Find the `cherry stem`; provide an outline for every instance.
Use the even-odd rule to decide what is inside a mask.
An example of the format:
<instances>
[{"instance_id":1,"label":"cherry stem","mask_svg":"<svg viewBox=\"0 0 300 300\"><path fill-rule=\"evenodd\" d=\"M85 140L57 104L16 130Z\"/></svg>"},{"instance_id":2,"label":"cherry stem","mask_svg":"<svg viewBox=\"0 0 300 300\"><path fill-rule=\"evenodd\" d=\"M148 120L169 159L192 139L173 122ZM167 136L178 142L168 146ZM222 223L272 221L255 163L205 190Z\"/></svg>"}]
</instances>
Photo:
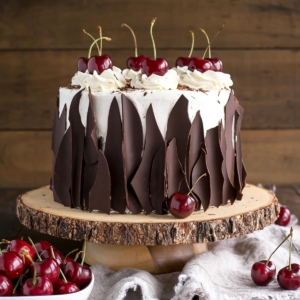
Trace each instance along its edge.
<instances>
[{"instance_id":1,"label":"cherry stem","mask_svg":"<svg viewBox=\"0 0 300 300\"><path fill-rule=\"evenodd\" d=\"M280 247L291 235L292 234L287 235L286 237L277 247L271 254L266 262L266 264L267 266L270 260L273 255Z\"/></svg>"},{"instance_id":2,"label":"cherry stem","mask_svg":"<svg viewBox=\"0 0 300 300\"><path fill-rule=\"evenodd\" d=\"M93 47L100 39L104 39L108 41L111 41L111 38L107 37L101 37L103 38L99 38L95 40L94 41L91 45L89 50L88 57L89 59L91 56L91 51Z\"/></svg>"},{"instance_id":3,"label":"cherry stem","mask_svg":"<svg viewBox=\"0 0 300 300\"><path fill-rule=\"evenodd\" d=\"M60 268L60 273L65 283L67 283L68 282L62 270Z\"/></svg>"},{"instance_id":4,"label":"cherry stem","mask_svg":"<svg viewBox=\"0 0 300 300\"><path fill-rule=\"evenodd\" d=\"M192 43L190 52L188 57L190 58L193 52L194 46L194 33L195 32L191 31L190 32L192 36Z\"/></svg>"},{"instance_id":5,"label":"cherry stem","mask_svg":"<svg viewBox=\"0 0 300 300\"><path fill-rule=\"evenodd\" d=\"M36 267L33 260L29 254L24 250L22 250L21 253L22 255L27 257L27 258L31 263L34 269L34 271L32 283L35 287L36 283L36 279L37 275Z\"/></svg>"},{"instance_id":6,"label":"cherry stem","mask_svg":"<svg viewBox=\"0 0 300 300\"><path fill-rule=\"evenodd\" d=\"M56 260L56 259L53 248L54 247L50 246L50 250L52 258Z\"/></svg>"},{"instance_id":7,"label":"cherry stem","mask_svg":"<svg viewBox=\"0 0 300 300\"><path fill-rule=\"evenodd\" d=\"M99 26L97 27L99 31L100 41L100 47L99 54L101 57L102 53L102 30L101 26Z\"/></svg>"},{"instance_id":8,"label":"cherry stem","mask_svg":"<svg viewBox=\"0 0 300 300\"><path fill-rule=\"evenodd\" d=\"M124 26L128 28L131 32L134 40L135 50L135 57L136 57L138 56L137 43L136 37L134 32L130 26L124 23L120 26L122 27Z\"/></svg>"},{"instance_id":9,"label":"cherry stem","mask_svg":"<svg viewBox=\"0 0 300 300\"><path fill-rule=\"evenodd\" d=\"M152 19L150 29L150 35L152 40L154 55L154 60L156 60L156 49L154 40L153 33L152 31L154 23L155 23L157 19L156 17Z\"/></svg>"},{"instance_id":10,"label":"cherry stem","mask_svg":"<svg viewBox=\"0 0 300 300\"><path fill-rule=\"evenodd\" d=\"M18 287L21 281L25 275L26 274L21 274L21 275L18 279L13 289L12 294L13 296L15 294Z\"/></svg>"},{"instance_id":11,"label":"cherry stem","mask_svg":"<svg viewBox=\"0 0 300 300\"><path fill-rule=\"evenodd\" d=\"M87 245L86 238L86 234L84 237L83 250L82 248L83 253L82 258L81 265L82 267L85 259L86 249L86 243Z\"/></svg>"},{"instance_id":12,"label":"cherry stem","mask_svg":"<svg viewBox=\"0 0 300 300\"><path fill-rule=\"evenodd\" d=\"M292 268L291 265L291 260L292 246L293 229L291 226L290 233L290 242L289 257L289 269L291 272Z\"/></svg>"},{"instance_id":13,"label":"cherry stem","mask_svg":"<svg viewBox=\"0 0 300 300\"><path fill-rule=\"evenodd\" d=\"M190 195L192 191L196 185L202 177L207 176L207 174L205 173L199 177L194 184L190 191L189 191L187 195Z\"/></svg>"},{"instance_id":14,"label":"cherry stem","mask_svg":"<svg viewBox=\"0 0 300 300\"><path fill-rule=\"evenodd\" d=\"M77 262L77 260L80 254L84 252L83 251L79 251L76 255L74 259L75 262Z\"/></svg>"},{"instance_id":15,"label":"cherry stem","mask_svg":"<svg viewBox=\"0 0 300 300\"><path fill-rule=\"evenodd\" d=\"M200 29L206 37L208 44L207 49L208 47L209 53L209 58L211 58L211 51L210 44L211 44L208 36L204 29L200 28ZM206 51L205 52L203 56L204 59L206 52Z\"/></svg>"},{"instance_id":16,"label":"cherry stem","mask_svg":"<svg viewBox=\"0 0 300 300\"><path fill-rule=\"evenodd\" d=\"M95 41L95 39L92 35L85 31L85 29L83 29L83 32L87 35L94 41ZM98 54L101 55L100 52L100 50L98 44L96 44L98 50Z\"/></svg>"},{"instance_id":17,"label":"cherry stem","mask_svg":"<svg viewBox=\"0 0 300 300\"><path fill-rule=\"evenodd\" d=\"M42 261L42 259L37 250L35 245L30 237L28 237L29 240L31 244L34 249L39 261Z\"/></svg>"},{"instance_id":18,"label":"cherry stem","mask_svg":"<svg viewBox=\"0 0 300 300\"><path fill-rule=\"evenodd\" d=\"M12 243L8 240L4 239L3 238L1 243L9 244Z\"/></svg>"},{"instance_id":19,"label":"cherry stem","mask_svg":"<svg viewBox=\"0 0 300 300\"><path fill-rule=\"evenodd\" d=\"M65 266L66 262L67 257L68 257L73 253L77 251L78 251L78 247L77 249L70 251L65 257L63 264L64 264Z\"/></svg>"},{"instance_id":20,"label":"cherry stem","mask_svg":"<svg viewBox=\"0 0 300 300\"><path fill-rule=\"evenodd\" d=\"M206 53L209 48L209 58L211 58L211 49L210 47L215 38L219 35L220 32L224 29L225 25L223 24L221 28L219 30L215 35L208 45L206 49L205 50L203 57L204 59L206 54Z\"/></svg>"}]
</instances>

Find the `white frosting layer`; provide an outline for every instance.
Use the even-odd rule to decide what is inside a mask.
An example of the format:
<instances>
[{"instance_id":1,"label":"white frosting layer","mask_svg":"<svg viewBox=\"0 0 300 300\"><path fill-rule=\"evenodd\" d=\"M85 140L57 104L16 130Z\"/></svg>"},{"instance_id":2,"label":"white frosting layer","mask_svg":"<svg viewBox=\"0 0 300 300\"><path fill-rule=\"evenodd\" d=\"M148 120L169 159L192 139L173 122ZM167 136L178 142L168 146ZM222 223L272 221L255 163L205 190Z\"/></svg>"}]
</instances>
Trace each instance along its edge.
<instances>
[{"instance_id":1,"label":"white frosting layer","mask_svg":"<svg viewBox=\"0 0 300 300\"><path fill-rule=\"evenodd\" d=\"M161 76L154 74L147 76L144 74L137 74L137 76L133 76L130 85L134 88L140 89L155 90L173 90L177 88L179 80L179 76L178 76L176 71L174 70L168 70L167 73L162 76Z\"/></svg>"},{"instance_id":2,"label":"white frosting layer","mask_svg":"<svg viewBox=\"0 0 300 300\"><path fill-rule=\"evenodd\" d=\"M191 122L193 121L196 114L199 109L202 118L204 129L204 135L206 131L217 126L221 121L224 126L224 108L229 98L231 90L211 91L206 93L199 91L176 90L158 91L155 90L146 92L142 90L135 90L120 92L121 91L111 92L92 92L94 112L97 129L97 136L103 138L104 144L106 140L108 116L111 103L115 96L117 100L122 118L122 108L121 97L122 93L133 102L140 116L144 138L146 131L146 114L150 104L152 104L155 117L160 131L163 137L165 137L167 128L167 124L170 113L175 104L182 94L188 99L188 115ZM66 103L68 112L73 96L80 90L72 90L65 88L60 88L59 112L61 113L64 106ZM88 92L83 90L79 108L82 124L86 127L87 114L89 103ZM67 126L69 126L69 121L67 121Z\"/></svg>"},{"instance_id":3,"label":"white frosting layer","mask_svg":"<svg viewBox=\"0 0 300 300\"><path fill-rule=\"evenodd\" d=\"M95 70L93 74L78 72L77 72L72 79L72 85L79 85L87 90L90 86L91 91L114 91L119 89L125 87L126 81L120 69L116 67L112 67L114 68L105 70L99 75Z\"/></svg>"},{"instance_id":4,"label":"white frosting layer","mask_svg":"<svg viewBox=\"0 0 300 300\"><path fill-rule=\"evenodd\" d=\"M124 69L122 72L122 73L126 80L133 80L131 79L135 78L141 74L141 70L137 71L135 71L132 69Z\"/></svg>"}]
</instances>

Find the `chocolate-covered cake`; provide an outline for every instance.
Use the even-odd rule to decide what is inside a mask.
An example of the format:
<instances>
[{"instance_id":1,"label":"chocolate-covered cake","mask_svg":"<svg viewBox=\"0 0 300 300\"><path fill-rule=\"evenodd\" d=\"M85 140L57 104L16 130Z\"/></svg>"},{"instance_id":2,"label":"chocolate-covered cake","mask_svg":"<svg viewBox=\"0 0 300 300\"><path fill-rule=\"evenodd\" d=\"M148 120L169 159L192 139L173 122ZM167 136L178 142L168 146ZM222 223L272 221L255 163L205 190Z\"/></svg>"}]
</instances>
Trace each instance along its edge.
<instances>
[{"instance_id":1,"label":"chocolate-covered cake","mask_svg":"<svg viewBox=\"0 0 300 300\"><path fill-rule=\"evenodd\" d=\"M75 73L71 86L60 88L54 119L52 148L54 156L51 184L55 201L67 206L91 211L127 213L167 213L166 200L177 191L187 194L193 186L192 196L196 201L196 210L223 205L241 198L245 181L246 173L242 158L240 133L243 111L231 88L232 82L229 75L215 70L200 71L196 70L192 71L185 67L179 67L169 70L163 75L152 74L148 76L140 71L127 69L122 71L114 66L105 70L100 74L95 70L92 75L88 71ZM194 185L202 174L207 174Z\"/></svg>"}]
</instances>

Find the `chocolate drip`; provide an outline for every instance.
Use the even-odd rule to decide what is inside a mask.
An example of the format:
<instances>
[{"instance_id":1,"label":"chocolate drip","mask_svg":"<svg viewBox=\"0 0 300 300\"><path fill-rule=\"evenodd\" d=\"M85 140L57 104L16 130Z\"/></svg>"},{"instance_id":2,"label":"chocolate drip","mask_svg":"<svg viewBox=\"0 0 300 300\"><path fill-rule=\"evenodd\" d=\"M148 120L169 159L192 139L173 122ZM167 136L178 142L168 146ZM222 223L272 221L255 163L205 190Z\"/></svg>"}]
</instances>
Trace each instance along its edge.
<instances>
[{"instance_id":1,"label":"chocolate drip","mask_svg":"<svg viewBox=\"0 0 300 300\"><path fill-rule=\"evenodd\" d=\"M72 205L70 192L71 188L71 183L72 161L72 132L71 127L69 127L62 139L56 158L54 167L53 178L52 177L53 189L54 201L57 202L62 203L63 205L71 207Z\"/></svg>"},{"instance_id":2,"label":"chocolate drip","mask_svg":"<svg viewBox=\"0 0 300 300\"><path fill-rule=\"evenodd\" d=\"M157 214L163 214L163 203L165 199L165 159L166 151L165 144L163 144L156 153L154 157L151 169L150 190L152 207L153 207Z\"/></svg>"},{"instance_id":3,"label":"chocolate drip","mask_svg":"<svg viewBox=\"0 0 300 300\"><path fill-rule=\"evenodd\" d=\"M89 199L89 211L97 210L110 214L110 189L111 183L108 165L103 153L100 149L98 152L98 162L97 173L95 181L93 186L90 192Z\"/></svg>"},{"instance_id":4,"label":"chocolate drip","mask_svg":"<svg viewBox=\"0 0 300 300\"><path fill-rule=\"evenodd\" d=\"M168 144L175 137L177 144L177 148L179 160L182 166L185 166L186 153L186 149L188 140L189 133L191 125L188 114L188 100L182 95L176 103L173 108L171 112L169 117L167 127L166 140Z\"/></svg>"},{"instance_id":5,"label":"chocolate drip","mask_svg":"<svg viewBox=\"0 0 300 300\"><path fill-rule=\"evenodd\" d=\"M155 119L153 109L151 104L147 110L146 117L146 129L145 148L142 160L140 165L131 183L132 186L136 194L146 213L150 213L153 209L150 198L150 179L151 167L154 157L157 152L164 144L164 140L161 134Z\"/></svg>"},{"instance_id":6,"label":"chocolate drip","mask_svg":"<svg viewBox=\"0 0 300 300\"><path fill-rule=\"evenodd\" d=\"M111 104L108 119L108 126L107 135L104 153L108 164L111 178L111 205L112 209L120 213L124 214L126 209L126 190L124 178L123 158L122 151L122 141L123 137L121 116L116 98L114 98Z\"/></svg>"},{"instance_id":7,"label":"chocolate drip","mask_svg":"<svg viewBox=\"0 0 300 300\"><path fill-rule=\"evenodd\" d=\"M55 157L56 157L59 149L60 144L62 140L66 130L66 113L67 109L66 104L65 104L61 113L60 118L59 116L59 112L58 108L55 109L53 125L52 144L52 149Z\"/></svg>"},{"instance_id":8,"label":"chocolate drip","mask_svg":"<svg viewBox=\"0 0 300 300\"><path fill-rule=\"evenodd\" d=\"M178 157L176 140L174 137L170 142L166 152L166 157L167 179L167 194L169 198L173 193L174 193L180 190L181 182L185 179L185 175L183 171L182 166L180 162Z\"/></svg>"},{"instance_id":9,"label":"chocolate drip","mask_svg":"<svg viewBox=\"0 0 300 300\"><path fill-rule=\"evenodd\" d=\"M206 162L206 155L205 150L201 149L199 156L192 170L191 175L191 182L193 187L198 178L204 174L206 174L206 176L202 177L195 186L193 190L193 193L198 201L196 208L196 210L200 210L201 203L205 212L209 207L211 194L210 189L210 178L209 173L207 169Z\"/></svg>"},{"instance_id":10,"label":"chocolate drip","mask_svg":"<svg viewBox=\"0 0 300 300\"><path fill-rule=\"evenodd\" d=\"M138 113L134 105L126 96L122 94L122 103L123 125L123 144L122 148L123 152L123 164L125 172L125 183L127 188L126 195L126 199L127 205L129 209L132 213L137 214L142 211L142 207L130 183L132 180L138 168L141 161L142 150L143 146L143 137L142 126L140 118Z\"/></svg>"},{"instance_id":11,"label":"chocolate drip","mask_svg":"<svg viewBox=\"0 0 300 300\"><path fill-rule=\"evenodd\" d=\"M218 207L222 204L222 199L223 195L222 194L223 184L224 180L221 172L223 159L220 147L218 131L219 131L218 126L208 130L206 134L205 141L206 149L207 153L206 157L207 167L210 177L210 188L211 194L210 205Z\"/></svg>"},{"instance_id":12,"label":"chocolate drip","mask_svg":"<svg viewBox=\"0 0 300 300\"><path fill-rule=\"evenodd\" d=\"M73 97L70 108L69 112L69 116L70 126L72 129L72 173L71 190L72 202L74 207L79 207L83 210L83 203L82 180L83 154L84 150L85 130L84 126L82 124L80 115L79 110L79 105L81 97L82 89Z\"/></svg>"}]
</instances>

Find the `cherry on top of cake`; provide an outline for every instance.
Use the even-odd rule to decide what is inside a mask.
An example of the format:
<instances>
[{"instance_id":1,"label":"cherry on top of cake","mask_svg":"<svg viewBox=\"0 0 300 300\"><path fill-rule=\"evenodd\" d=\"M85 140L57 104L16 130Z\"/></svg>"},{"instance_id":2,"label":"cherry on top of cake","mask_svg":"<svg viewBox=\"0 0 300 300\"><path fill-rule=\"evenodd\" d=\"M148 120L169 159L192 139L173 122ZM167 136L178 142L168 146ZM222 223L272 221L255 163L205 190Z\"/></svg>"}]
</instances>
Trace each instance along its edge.
<instances>
[{"instance_id":1,"label":"cherry on top of cake","mask_svg":"<svg viewBox=\"0 0 300 300\"><path fill-rule=\"evenodd\" d=\"M95 71L99 74L101 74L104 70L108 69L112 69L113 65L111 58L107 55L106 54L102 55L102 40L112 41L111 40L111 38L102 36L102 29L99 25L98 27L100 38L96 39L90 34L83 29L83 32L90 37L93 41L89 49L88 58L84 57L80 57L77 62L77 65L78 71L82 72L86 72L88 70L91 75ZM98 51L98 55L96 55L91 57L91 53L92 49L95 44L96 44ZM100 41L100 46L98 45L98 41Z\"/></svg>"}]
</instances>

